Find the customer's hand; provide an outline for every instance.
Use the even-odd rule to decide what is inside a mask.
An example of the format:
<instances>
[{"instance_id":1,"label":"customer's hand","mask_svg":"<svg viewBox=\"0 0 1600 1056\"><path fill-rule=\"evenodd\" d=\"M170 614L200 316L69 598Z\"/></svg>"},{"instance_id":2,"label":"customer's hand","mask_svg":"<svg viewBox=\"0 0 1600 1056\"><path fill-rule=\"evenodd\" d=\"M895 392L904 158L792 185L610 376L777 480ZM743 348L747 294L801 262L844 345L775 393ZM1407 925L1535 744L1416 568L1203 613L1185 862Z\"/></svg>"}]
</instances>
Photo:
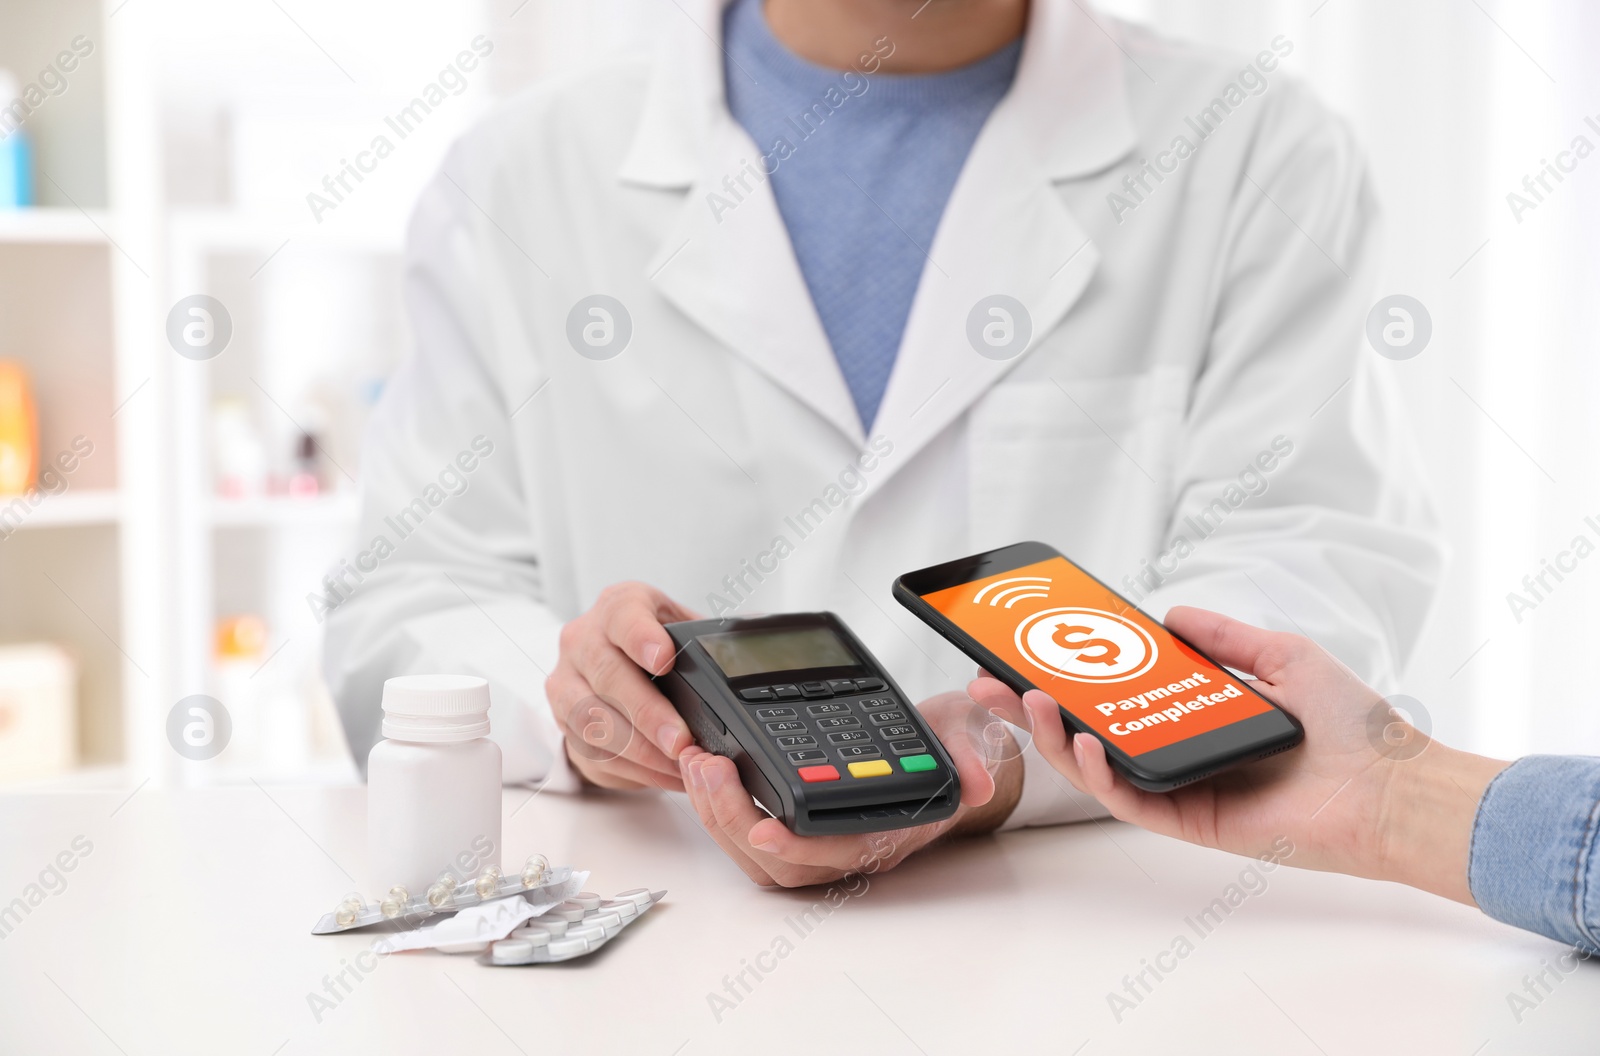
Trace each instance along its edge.
<instances>
[{"instance_id":1,"label":"customer's hand","mask_svg":"<svg viewBox=\"0 0 1600 1056\"><path fill-rule=\"evenodd\" d=\"M987 831L1000 825L1015 807L1022 785L1020 750L1003 723L961 693L943 693L922 703L918 709L949 752L961 781L961 805L949 820L876 834L799 837L755 806L732 761L694 746L680 756L684 784L703 825L725 852L755 882L763 886L797 887L831 882L854 872L871 873L898 865L902 860L944 835ZM1020 719L1020 708L1006 713Z\"/></svg>"},{"instance_id":2,"label":"customer's hand","mask_svg":"<svg viewBox=\"0 0 1600 1056\"><path fill-rule=\"evenodd\" d=\"M676 755L693 740L683 719L648 678L670 670L676 657L673 643L661 624L697 618L657 589L641 583L620 583L604 589L590 609L561 628L559 660L544 685L553 715L565 734L566 755L585 781L611 789L660 788L683 790Z\"/></svg>"},{"instance_id":3,"label":"customer's hand","mask_svg":"<svg viewBox=\"0 0 1600 1056\"><path fill-rule=\"evenodd\" d=\"M1466 869L1472 825L1483 790L1505 763L1457 752L1430 740L1382 703L1382 698L1312 641L1294 635L1264 631L1212 612L1182 607L1170 611L1166 625L1220 663L1255 676L1254 688L1296 717L1306 728L1301 747L1162 795L1140 790L1110 769L1102 741L1085 733L1068 739L1054 701L1036 689L1023 697L1037 750L1081 791L1094 795L1118 818L1178 839L1252 856L1283 852L1273 844L1284 836L1294 845L1288 864L1403 882L1471 904ZM1011 691L992 679L981 678L969 688L976 700L1004 706L1016 701Z\"/></svg>"}]
</instances>

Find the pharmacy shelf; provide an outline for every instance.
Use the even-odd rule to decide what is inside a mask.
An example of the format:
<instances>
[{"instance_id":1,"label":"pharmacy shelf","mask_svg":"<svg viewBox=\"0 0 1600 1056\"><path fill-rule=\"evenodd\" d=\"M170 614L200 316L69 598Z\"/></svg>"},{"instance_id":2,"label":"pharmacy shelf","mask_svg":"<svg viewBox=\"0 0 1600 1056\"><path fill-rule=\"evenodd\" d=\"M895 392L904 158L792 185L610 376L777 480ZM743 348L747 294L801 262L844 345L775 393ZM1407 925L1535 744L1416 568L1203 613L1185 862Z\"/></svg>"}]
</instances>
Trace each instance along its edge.
<instances>
[{"instance_id":1,"label":"pharmacy shelf","mask_svg":"<svg viewBox=\"0 0 1600 1056\"><path fill-rule=\"evenodd\" d=\"M85 211L69 208L25 208L21 209L0 210L0 245L66 245L107 244L112 217L105 211Z\"/></svg>"},{"instance_id":2,"label":"pharmacy shelf","mask_svg":"<svg viewBox=\"0 0 1600 1056\"><path fill-rule=\"evenodd\" d=\"M302 247L350 252L399 253L404 249L404 225L372 226L352 223L319 225L299 217L283 217L236 209L177 209L169 214L169 237L172 251L180 256L208 252L254 253L269 259L283 251Z\"/></svg>"},{"instance_id":3,"label":"pharmacy shelf","mask_svg":"<svg viewBox=\"0 0 1600 1056\"><path fill-rule=\"evenodd\" d=\"M84 490L71 490L55 495L44 495L38 505L27 512L16 525L16 530L31 530L67 526L109 525L117 523L121 519L123 503L120 493L114 489L88 489ZM0 510L5 509L18 500L18 496L0 496Z\"/></svg>"},{"instance_id":4,"label":"pharmacy shelf","mask_svg":"<svg viewBox=\"0 0 1600 1056\"><path fill-rule=\"evenodd\" d=\"M213 526L235 528L282 526L287 525L354 525L359 515L359 498L355 493L341 492L302 497L284 496L264 496L235 499L216 499L211 503L210 516Z\"/></svg>"},{"instance_id":5,"label":"pharmacy shelf","mask_svg":"<svg viewBox=\"0 0 1600 1056\"><path fill-rule=\"evenodd\" d=\"M147 774L136 777L127 766L120 764L80 766L54 775L7 782L0 786L0 797L12 795L29 795L42 793L122 791L127 793L135 789Z\"/></svg>"}]
</instances>

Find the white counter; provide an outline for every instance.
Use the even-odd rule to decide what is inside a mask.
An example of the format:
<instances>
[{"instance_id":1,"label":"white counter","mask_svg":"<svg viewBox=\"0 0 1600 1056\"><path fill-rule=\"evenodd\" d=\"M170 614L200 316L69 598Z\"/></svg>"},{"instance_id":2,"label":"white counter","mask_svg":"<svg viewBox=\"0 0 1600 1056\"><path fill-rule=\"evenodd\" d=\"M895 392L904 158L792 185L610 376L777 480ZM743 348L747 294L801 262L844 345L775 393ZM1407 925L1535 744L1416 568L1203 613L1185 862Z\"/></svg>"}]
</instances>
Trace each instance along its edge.
<instances>
[{"instance_id":1,"label":"white counter","mask_svg":"<svg viewBox=\"0 0 1600 1056\"><path fill-rule=\"evenodd\" d=\"M1197 917L1250 863L1105 822L959 842L834 894L838 907L812 927L790 924L827 891L765 891L751 885L692 820L682 798L573 798L508 789L503 800L512 869L531 851L594 872L589 887L607 896L632 887L667 888L667 900L593 957L555 966L500 970L436 953L394 956L330 986L339 1001L314 1016L311 1000L372 941L361 933L313 938L309 927L365 876L364 788L248 787L199 792L30 794L0 797L0 904L43 893L38 905L0 921L0 1052L169 1054L444 1053L885 1053L1369 1054L1588 1053L1600 1052L1600 964L1581 964L1517 1022L1506 997L1564 951L1558 944L1488 921L1472 910L1399 887L1281 868L1212 928ZM1172 967L1117 1023L1106 998L1149 962ZM53 893L27 888L64 851L74 866Z\"/></svg>"}]
</instances>

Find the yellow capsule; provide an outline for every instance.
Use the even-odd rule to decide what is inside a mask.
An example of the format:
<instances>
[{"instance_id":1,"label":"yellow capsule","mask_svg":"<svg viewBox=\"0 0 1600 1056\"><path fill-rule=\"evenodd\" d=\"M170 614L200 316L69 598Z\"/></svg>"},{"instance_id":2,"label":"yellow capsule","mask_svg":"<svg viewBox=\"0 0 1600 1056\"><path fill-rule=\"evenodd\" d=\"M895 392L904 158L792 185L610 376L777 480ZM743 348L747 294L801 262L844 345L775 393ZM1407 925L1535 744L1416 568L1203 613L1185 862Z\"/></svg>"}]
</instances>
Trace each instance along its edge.
<instances>
[{"instance_id":1,"label":"yellow capsule","mask_svg":"<svg viewBox=\"0 0 1600 1056\"><path fill-rule=\"evenodd\" d=\"M409 899L409 895L405 887L401 885L396 885L390 889L387 898L380 903L380 911L386 918L393 919L400 915Z\"/></svg>"},{"instance_id":2,"label":"yellow capsule","mask_svg":"<svg viewBox=\"0 0 1600 1056\"><path fill-rule=\"evenodd\" d=\"M521 882L525 888L535 887L544 881L549 872L550 866L547 858L541 854L536 854L529 857L521 873Z\"/></svg>"},{"instance_id":3,"label":"yellow capsule","mask_svg":"<svg viewBox=\"0 0 1600 1056\"><path fill-rule=\"evenodd\" d=\"M429 887L426 898L429 904L435 908L443 907L451 898L456 888L456 879L448 873L441 876L434 884Z\"/></svg>"},{"instance_id":4,"label":"yellow capsule","mask_svg":"<svg viewBox=\"0 0 1600 1056\"><path fill-rule=\"evenodd\" d=\"M358 896L352 895L342 901L335 910L335 921L341 926L348 926L354 924L359 916L362 908L362 902Z\"/></svg>"},{"instance_id":5,"label":"yellow capsule","mask_svg":"<svg viewBox=\"0 0 1600 1056\"><path fill-rule=\"evenodd\" d=\"M475 882L475 888L480 898L487 899L496 893L501 876L501 871L497 865L490 865L484 869Z\"/></svg>"}]
</instances>

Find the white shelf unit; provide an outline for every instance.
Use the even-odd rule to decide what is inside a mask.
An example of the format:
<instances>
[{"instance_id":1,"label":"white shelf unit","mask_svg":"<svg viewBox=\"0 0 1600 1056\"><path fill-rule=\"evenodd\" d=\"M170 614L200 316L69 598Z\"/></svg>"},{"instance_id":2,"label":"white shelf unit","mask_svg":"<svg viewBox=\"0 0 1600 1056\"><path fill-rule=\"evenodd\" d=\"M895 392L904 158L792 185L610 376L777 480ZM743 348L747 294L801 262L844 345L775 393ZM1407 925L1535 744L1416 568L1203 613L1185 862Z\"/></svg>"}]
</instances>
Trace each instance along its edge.
<instances>
[{"instance_id":1,"label":"white shelf unit","mask_svg":"<svg viewBox=\"0 0 1600 1056\"><path fill-rule=\"evenodd\" d=\"M84 437L94 448L67 477L67 490L46 496L0 544L0 642L49 640L65 647L79 662L77 713L80 765L85 772L124 773L130 783L163 776L165 761L155 747L171 699L167 645L168 553L163 543L166 516L165 365L153 335L160 335L159 173L146 20L112 16L112 0L13 0L0 7L0 64L26 81L81 34L95 47L67 76L67 87L28 114L22 127L35 145L39 207L0 212L0 357L17 361L28 371L39 415L42 464Z\"/></svg>"},{"instance_id":2,"label":"white shelf unit","mask_svg":"<svg viewBox=\"0 0 1600 1056\"><path fill-rule=\"evenodd\" d=\"M216 695L234 715L236 744L210 762L180 765L181 780L195 784L227 783L280 774L299 780L354 780L334 711L319 677L320 630L303 598L321 589L321 576L351 549L360 508L354 482L342 474L359 472L349 441L324 464L326 491L308 497L274 493L227 497L218 494L210 450L212 407L219 396L245 400L260 425L284 428L301 425L292 385L280 390L271 373L316 371L317 367L284 368L283 357L334 365L348 351L339 334L310 333L307 346L266 332L299 314L276 300L316 290L317 278L346 267L389 274L394 311L398 313L400 227L376 230L345 225L314 226L231 209L175 210L168 222L170 301L199 292L215 297L229 310L234 330L229 346L212 361L178 363L174 380L176 583L176 680L182 692ZM218 619L246 614L262 617L268 635L256 672L217 659L212 648ZM359 305L347 313L359 323L384 314L379 306ZM298 748L285 742L303 718L283 713L304 708L304 744ZM291 357L277 356L272 348L294 345Z\"/></svg>"},{"instance_id":3,"label":"white shelf unit","mask_svg":"<svg viewBox=\"0 0 1600 1056\"><path fill-rule=\"evenodd\" d=\"M366 413L363 394L375 389L407 340L399 316L399 260L410 197L488 96L516 84L544 37L530 12L513 25L514 0L486 5L425 5L371 48L371 9L333 4L316 31L325 53L274 6L86 0L10 0L0 6L0 63L26 82L80 33L94 43L93 53L27 122L36 139L42 207L0 214L0 356L23 360L35 377L49 453L81 432L97 447L82 474L0 544L0 639L61 641L84 660L84 773L184 784L278 776L306 779L347 771L348 761L314 755L295 768L264 767L232 748L204 764L186 761L166 743L166 716L181 698L198 692L220 697L240 666L216 661L212 645L219 616L259 612L270 626L257 684L291 669L306 676L293 685L314 710L312 740L338 738L324 690L314 675L320 634L303 599L353 536L359 458L350 437ZM219 499L210 467L213 400L219 394L292 405L305 373L291 363L302 347L318 349L315 369L334 375L324 429L340 466L333 495ZM496 31L496 60L461 101L452 100L356 200L317 223L304 208L304 194L341 154L413 97L475 32ZM234 341L220 357L203 363L179 357L167 344L166 317L177 300L195 292L218 296L233 310ZM349 311L318 297L324 287L345 289ZM308 302L322 311L316 321L283 305ZM347 55L360 83L326 59Z\"/></svg>"},{"instance_id":4,"label":"white shelf unit","mask_svg":"<svg viewBox=\"0 0 1600 1056\"><path fill-rule=\"evenodd\" d=\"M0 244L36 245L43 244L105 244L108 239L108 227L112 222L111 214L104 209L82 210L71 208L42 206L23 210L0 210Z\"/></svg>"},{"instance_id":5,"label":"white shelf unit","mask_svg":"<svg viewBox=\"0 0 1600 1056\"><path fill-rule=\"evenodd\" d=\"M87 526L115 526L121 521L122 499L120 492L114 488L97 488L86 490L72 490L45 497L40 503L17 527L16 531L35 531L48 528Z\"/></svg>"}]
</instances>

